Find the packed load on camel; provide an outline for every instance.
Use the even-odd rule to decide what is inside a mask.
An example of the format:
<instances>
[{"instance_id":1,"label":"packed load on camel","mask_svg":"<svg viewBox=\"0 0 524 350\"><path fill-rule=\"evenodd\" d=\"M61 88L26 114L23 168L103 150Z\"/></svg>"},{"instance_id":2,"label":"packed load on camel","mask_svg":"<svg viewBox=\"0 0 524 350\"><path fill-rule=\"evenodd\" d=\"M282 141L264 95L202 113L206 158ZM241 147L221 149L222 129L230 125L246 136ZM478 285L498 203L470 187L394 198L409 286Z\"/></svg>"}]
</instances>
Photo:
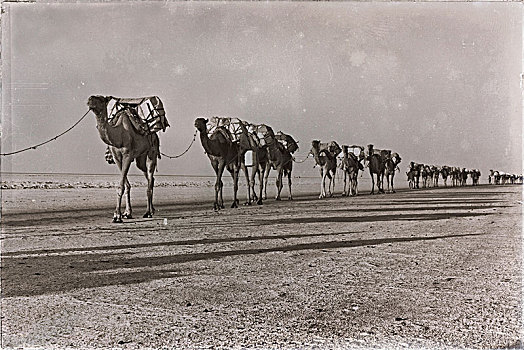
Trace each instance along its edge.
<instances>
[{"instance_id":1,"label":"packed load on camel","mask_svg":"<svg viewBox=\"0 0 524 350\"><path fill-rule=\"evenodd\" d=\"M242 123L247 124L238 118L214 116L210 118L207 124L207 131L208 135L212 135L217 129L221 131L221 127L225 128L229 133L223 134L232 142L238 142L242 133Z\"/></svg>"},{"instance_id":2,"label":"packed load on camel","mask_svg":"<svg viewBox=\"0 0 524 350\"><path fill-rule=\"evenodd\" d=\"M144 135L156 133L161 130L165 132L166 128L169 127L162 101L156 96L136 98L118 98L110 96L110 99L107 105L109 123L116 123L116 117L119 112L123 111L128 114L129 118L139 133Z\"/></svg>"}]
</instances>

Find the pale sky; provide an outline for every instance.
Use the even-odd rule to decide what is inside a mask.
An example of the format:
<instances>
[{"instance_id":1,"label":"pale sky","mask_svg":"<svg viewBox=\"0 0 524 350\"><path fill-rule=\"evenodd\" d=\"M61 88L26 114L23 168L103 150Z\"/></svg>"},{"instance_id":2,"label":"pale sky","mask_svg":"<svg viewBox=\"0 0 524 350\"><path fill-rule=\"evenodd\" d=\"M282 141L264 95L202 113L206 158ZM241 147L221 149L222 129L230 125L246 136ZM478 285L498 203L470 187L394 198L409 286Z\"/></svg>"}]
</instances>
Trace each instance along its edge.
<instances>
[{"instance_id":1,"label":"pale sky","mask_svg":"<svg viewBox=\"0 0 524 350\"><path fill-rule=\"evenodd\" d=\"M181 153L193 138L195 117L216 115L236 117L255 123L264 123L295 136L301 147L296 158L303 158L310 149L311 139L335 140L340 144L374 144L376 148L391 149L402 156L401 168L405 170L410 160L423 163L478 168L486 175L489 168L520 174L522 166L522 98L520 86L522 67L522 6L518 3L428 3L338 2L332 3L276 2L183 2L177 3L154 2L150 3L82 4L3 4L6 12L2 22L3 90L2 153L33 145L57 135L78 120L87 110L87 97L96 94L130 97L158 95L163 101L171 127L160 135L162 152L173 155ZM38 149L2 159L2 171L34 172L117 173L116 166L109 166L104 159L105 146L98 135L92 113L70 133ZM209 162L198 140L185 157L174 160L163 158L159 163L159 174L213 174ZM312 161L295 165L295 175L317 175Z\"/></svg>"}]
</instances>

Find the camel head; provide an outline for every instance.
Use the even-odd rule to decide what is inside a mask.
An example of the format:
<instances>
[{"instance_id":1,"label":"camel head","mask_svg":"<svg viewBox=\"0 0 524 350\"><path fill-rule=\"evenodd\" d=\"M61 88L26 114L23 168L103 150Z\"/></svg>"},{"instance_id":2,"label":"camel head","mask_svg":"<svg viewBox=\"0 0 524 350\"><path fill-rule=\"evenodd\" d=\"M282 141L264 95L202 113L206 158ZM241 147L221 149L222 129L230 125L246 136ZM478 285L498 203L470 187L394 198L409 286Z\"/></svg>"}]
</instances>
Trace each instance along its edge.
<instances>
[{"instance_id":1,"label":"camel head","mask_svg":"<svg viewBox=\"0 0 524 350\"><path fill-rule=\"evenodd\" d=\"M87 105L89 109L94 111L95 113L99 113L106 110L108 104L112 97L110 96L93 95L88 98Z\"/></svg>"},{"instance_id":2,"label":"camel head","mask_svg":"<svg viewBox=\"0 0 524 350\"><path fill-rule=\"evenodd\" d=\"M396 152L391 154L391 158L393 161L395 165L397 165L401 162L401 158L398 153L397 154Z\"/></svg>"},{"instance_id":3,"label":"camel head","mask_svg":"<svg viewBox=\"0 0 524 350\"><path fill-rule=\"evenodd\" d=\"M199 132L202 133L207 133L207 124L209 120L204 118L197 118L194 123L194 125Z\"/></svg>"},{"instance_id":4,"label":"camel head","mask_svg":"<svg viewBox=\"0 0 524 350\"><path fill-rule=\"evenodd\" d=\"M320 140L313 140L311 144L312 145L312 149L318 150L320 147Z\"/></svg>"}]
</instances>

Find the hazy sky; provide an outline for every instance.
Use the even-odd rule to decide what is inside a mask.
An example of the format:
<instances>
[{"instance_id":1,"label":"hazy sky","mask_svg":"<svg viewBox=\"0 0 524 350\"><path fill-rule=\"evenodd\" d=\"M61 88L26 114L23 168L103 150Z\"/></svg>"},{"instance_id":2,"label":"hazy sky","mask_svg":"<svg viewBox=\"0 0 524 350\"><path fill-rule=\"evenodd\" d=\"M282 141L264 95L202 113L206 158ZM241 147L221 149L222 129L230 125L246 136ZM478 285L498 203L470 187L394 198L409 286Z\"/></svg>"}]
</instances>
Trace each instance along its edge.
<instances>
[{"instance_id":1,"label":"hazy sky","mask_svg":"<svg viewBox=\"0 0 524 350\"><path fill-rule=\"evenodd\" d=\"M84 4L4 4L2 52L4 67L2 82L3 94L2 153L42 142L66 129L85 113L87 97L94 94L128 97L158 95L163 101L171 127L161 135L161 152L178 155L187 147L195 130L193 124L195 117L219 115L237 117L256 123L266 123L295 137L301 147L296 158L306 156L312 139L335 140L341 144L369 144L398 152L403 158L402 169L406 168L410 160L430 164L480 168L484 176L490 168L511 172L522 172L522 106L520 84L522 65L522 6L518 3L385 3L378 2L291 3L154 2L150 3ZM105 146L98 136L94 115L89 115L78 127L60 139L38 149L2 159L2 171L42 172L117 173L116 166L109 166L104 159ZM162 159L159 163L159 174L212 174L212 169L198 141L185 156L176 160ZM295 166L296 175L316 174L312 160Z\"/></svg>"}]
</instances>

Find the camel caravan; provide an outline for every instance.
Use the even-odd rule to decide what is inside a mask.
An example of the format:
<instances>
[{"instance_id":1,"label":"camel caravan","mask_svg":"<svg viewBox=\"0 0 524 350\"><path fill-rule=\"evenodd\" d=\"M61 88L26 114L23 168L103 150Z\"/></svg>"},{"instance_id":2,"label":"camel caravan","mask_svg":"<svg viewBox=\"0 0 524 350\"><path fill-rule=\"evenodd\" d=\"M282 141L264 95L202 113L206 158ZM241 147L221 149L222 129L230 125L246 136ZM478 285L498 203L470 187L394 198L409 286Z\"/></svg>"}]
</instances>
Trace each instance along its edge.
<instances>
[{"instance_id":1,"label":"camel caravan","mask_svg":"<svg viewBox=\"0 0 524 350\"><path fill-rule=\"evenodd\" d=\"M234 189L234 200L231 208L237 207L239 202L237 198L239 169L245 174L247 185L247 196L246 205L250 205L255 202L260 205L263 199L267 199L267 183L271 169L275 169L277 173L276 185L277 189L276 200L280 200L283 186L283 177L287 176L289 190L288 199L292 201L291 178L293 167L293 153L298 150L298 144L292 136L279 131L276 135L271 127L264 124L257 125L236 118L222 117L212 117L211 120L203 118L197 118L194 124L200 135L201 144L211 163L216 175L214 210L224 209L222 194L223 183L221 179L224 169L228 170L233 179ZM251 176L246 165L246 158L247 152L251 152L252 157ZM255 179L258 175L259 186L258 197L255 191Z\"/></svg>"},{"instance_id":2,"label":"camel caravan","mask_svg":"<svg viewBox=\"0 0 524 350\"><path fill-rule=\"evenodd\" d=\"M467 186L468 175L471 179L473 187L479 185L481 173L479 169L471 169L448 166L443 166L427 165L420 163L416 163L411 161L408 170L406 173L410 190L411 189L426 188L439 186L439 178L442 178L445 187L449 186L447 185L448 177L451 181L451 187L462 186ZM420 182L422 177L422 185Z\"/></svg>"},{"instance_id":3,"label":"camel caravan","mask_svg":"<svg viewBox=\"0 0 524 350\"><path fill-rule=\"evenodd\" d=\"M512 174L490 169L489 172L488 179L488 183L491 184L497 185L514 184L522 184L523 182L523 176L521 173L520 175Z\"/></svg>"},{"instance_id":4,"label":"camel caravan","mask_svg":"<svg viewBox=\"0 0 524 350\"><path fill-rule=\"evenodd\" d=\"M331 141L327 143L322 143L318 140L313 140L310 152L313 156L316 163L320 168L321 182L321 190L319 198L332 197L335 189L335 178L337 167L341 169L344 175L344 181L343 196L357 196L357 185L359 170L364 171L364 167L368 167L372 182L371 194L375 194L375 178L378 193L385 193L383 183L385 176L388 187L388 192L395 193L393 182L395 172L399 170L398 165L401 161L399 154L390 150L383 150L377 149L371 144L367 146L367 153L363 146L353 145L352 146L344 145L341 148L336 141ZM338 166L337 165L337 156L343 151L343 156ZM325 187L326 177L329 181L327 193Z\"/></svg>"},{"instance_id":5,"label":"camel caravan","mask_svg":"<svg viewBox=\"0 0 524 350\"><path fill-rule=\"evenodd\" d=\"M241 170L246 177L247 193L245 205L262 204L267 197L268 180L271 169L276 170L276 200L280 200L285 176L288 184L288 199L292 201L292 185L293 155L298 149L298 142L290 135L280 131L275 133L270 125L254 124L238 118L213 116L209 119L197 118L194 124L204 150L216 175L214 210L224 209L222 176L226 169L233 178L233 199L232 208L238 207L238 182ZM161 157L158 131L165 131L169 126L161 100L156 96L137 98L120 98L99 95L89 97L87 105L95 115L99 136L107 146L105 157L108 163L117 165L121 173L113 222L120 223L133 217L130 199L131 186L127 176L132 162L143 172L147 180L147 208L143 218L151 218L155 211L153 204L154 174L158 161ZM390 150L377 149L371 144L366 146L339 144L335 141L324 142L313 140L307 158L311 155L320 170L321 182L319 198L332 197L335 192L335 183L337 168L343 173L343 187L342 196L357 196L359 173L367 167L371 178L371 194L375 194L375 186L378 193L385 193L384 182L385 177L388 193L395 193L394 177L401 161L399 154ZM450 177L452 186L465 186L469 175L473 185L478 185L481 174L478 169L428 165L410 162L407 174L410 189L438 187L441 176L445 187ZM489 184L522 183L522 175L518 176L490 170ZM125 197L125 209L122 214L122 201ZM258 179L258 189L254 188Z\"/></svg>"}]
</instances>

